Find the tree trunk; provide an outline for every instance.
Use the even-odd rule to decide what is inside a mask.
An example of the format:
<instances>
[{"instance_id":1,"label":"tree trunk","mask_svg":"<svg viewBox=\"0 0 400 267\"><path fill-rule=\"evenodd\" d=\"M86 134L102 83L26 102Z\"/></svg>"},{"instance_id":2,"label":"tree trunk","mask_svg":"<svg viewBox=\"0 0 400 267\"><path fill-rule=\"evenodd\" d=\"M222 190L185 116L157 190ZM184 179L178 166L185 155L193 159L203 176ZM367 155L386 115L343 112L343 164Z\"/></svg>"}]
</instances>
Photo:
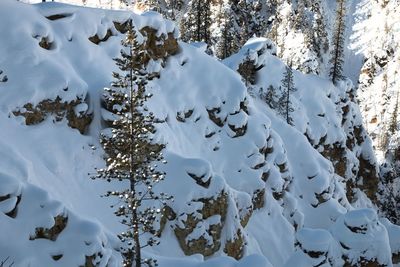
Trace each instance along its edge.
<instances>
[{"instance_id":1,"label":"tree trunk","mask_svg":"<svg viewBox=\"0 0 400 267\"><path fill-rule=\"evenodd\" d=\"M201 41L201 0L198 0L197 3L197 30L196 28L197 34L197 40L195 41Z\"/></svg>"},{"instance_id":2,"label":"tree trunk","mask_svg":"<svg viewBox=\"0 0 400 267\"><path fill-rule=\"evenodd\" d=\"M139 235L139 230L137 214L137 204L135 183L134 166L134 117L134 104L133 100L134 88L133 74L133 70L134 69L130 68L130 117L131 115L130 122L130 171L129 175L131 195L131 207L132 211L131 224L133 228L133 233L134 249L135 255L134 255L136 267L141 267L141 249ZM132 60L133 58L132 47L130 50L130 56Z\"/></svg>"},{"instance_id":3,"label":"tree trunk","mask_svg":"<svg viewBox=\"0 0 400 267\"><path fill-rule=\"evenodd\" d=\"M287 94L286 109L286 118L288 125L289 123L289 113L290 97L290 87L288 86L287 90Z\"/></svg>"}]
</instances>

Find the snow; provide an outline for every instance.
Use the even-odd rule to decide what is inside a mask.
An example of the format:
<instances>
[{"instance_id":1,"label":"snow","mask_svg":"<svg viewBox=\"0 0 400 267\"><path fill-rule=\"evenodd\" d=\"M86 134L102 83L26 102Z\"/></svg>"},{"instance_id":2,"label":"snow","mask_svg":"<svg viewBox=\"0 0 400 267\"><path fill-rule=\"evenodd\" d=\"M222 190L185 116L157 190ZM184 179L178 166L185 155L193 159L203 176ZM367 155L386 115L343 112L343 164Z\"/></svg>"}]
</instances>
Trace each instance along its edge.
<instances>
[{"instance_id":1,"label":"snow","mask_svg":"<svg viewBox=\"0 0 400 267\"><path fill-rule=\"evenodd\" d=\"M327 79L294 71L294 80L298 91L293 94L294 112L294 127L289 125L254 94L260 88L279 87L286 66L275 55L276 49L267 38L253 38L236 54L222 62L205 54L200 48L179 41L180 53L168 58L162 68L160 62L152 62L151 69L160 71L160 78L150 81L148 88L153 96L146 105L162 123L157 123L156 140L166 144L165 157L167 164L159 167L167 173L165 181L155 188L175 197L166 204L177 214L176 219L168 220L162 234L160 246L145 250L145 255L157 258L160 266L217 267L244 267L291 266L292 262L307 263L295 246L296 240L311 250L321 249L334 255L344 253L336 246L339 239L354 248L348 256L354 259L362 255L387 263L390 251L400 251L397 239L400 230L387 222L380 222L373 210L353 209L347 200L342 178L334 173L332 163L323 157L315 147L325 137L327 145L346 141L347 132L341 127L342 113L337 105L351 88L349 81L335 88ZM125 184L90 180L96 168L104 167L103 152L98 141L98 134L105 126L101 119L113 119L100 105L102 89L110 84L112 71L116 70L112 58L118 56L122 34L117 31L113 22L123 22L131 18L138 29L148 26L156 29L158 35L179 34L173 23L162 19L158 14L150 12L139 15L124 11L84 8L56 3L28 5L12 0L3 0L0 4L0 31L5 41L0 43L0 65L10 81L0 84L0 171L0 197L9 195L8 199L0 202L0 260L9 256L17 266L83 266L86 257L98 253L104 255L95 258L99 266L119 266L118 243L113 234L124 230L109 207L116 200L99 197L107 191L120 188ZM47 99L58 98L68 102L79 98L88 100L74 108L75 113L93 112L94 119L85 136L68 126L66 120L56 121L50 116L38 125L26 126L23 119L11 113L27 103L35 104ZM211 245L215 243L209 230L212 225L221 224L221 247L214 255L206 258L199 254L185 256L174 233L175 227L184 227L189 215L198 220L193 230L184 240L189 243L202 237ZM55 241L43 239L28 240L38 227L51 228L57 215L68 216L67 226ZM248 55L260 69L255 85L247 88L236 69ZM239 260L228 257L223 249L226 242L238 237L238 232L243 235L244 257ZM226 214L216 214L206 217L202 210L209 203L214 203L219 197L226 197ZM102 39L110 29L112 37L96 45L87 39L95 35ZM349 226L368 226L367 235L353 234ZM53 43L50 50L43 49L38 44L43 36ZM19 210L16 219L5 215L17 205ZM44 17L63 13L64 18L52 21ZM369 153L367 145L354 153ZM246 226L240 220L251 213ZM266 191L258 200L255 193ZM64 255L56 262L51 256ZM355 116L354 123L362 123ZM8 16L11 11L19 16Z\"/></svg>"},{"instance_id":2,"label":"snow","mask_svg":"<svg viewBox=\"0 0 400 267\"><path fill-rule=\"evenodd\" d=\"M302 228L296 235L296 239L302 244L302 248L303 248L308 251L327 251L329 248L330 243L332 239L331 235L328 231L320 229L315 230L313 229Z\"/></svg>"},{"instance_id":3,"label":"snow","mask_svg":"<svg viewBox=\"0 0 400 267\"><path fill-rule=\"evenodd\" d=\"M388 266L392 266L391 259L391 251L389 245L389 237L386 228L379 222L375 211L370 209L361 209L352 211L340 217L332 228L332 233L342 245L343 250L350 248L345 254L354 263L362 258L369 259L375 259L380 263ZM357 235L357 239L353 237Z\"/></svg>"}]
</instances>

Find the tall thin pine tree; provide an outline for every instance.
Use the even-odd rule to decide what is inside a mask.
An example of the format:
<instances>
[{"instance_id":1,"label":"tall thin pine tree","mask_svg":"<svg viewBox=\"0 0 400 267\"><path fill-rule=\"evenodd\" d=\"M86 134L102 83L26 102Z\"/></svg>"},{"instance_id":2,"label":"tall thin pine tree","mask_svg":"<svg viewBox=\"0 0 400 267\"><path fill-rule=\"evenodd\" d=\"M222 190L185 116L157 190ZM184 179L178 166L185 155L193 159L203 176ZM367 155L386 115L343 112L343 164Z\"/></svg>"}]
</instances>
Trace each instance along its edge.
<instances>
[{"instance_id":1,"label":"tall thin pine tree","mask_svg":"<svg viewBox=\"0 0 400 267\"><path fill-rule=\"evenodd\" d=\"M330 63L332 64L330 72L330 76L333 83L336 84L340 80L344 78L343 73L342 75L343 70L344 58L344 46L345 40L344 38L346 26L345 22L346 22L346 0L337 0L336 23L334 34L333 45L334 46L331 55Z\"/></svg>"},{"instance_id":2,"label":"tall thin pine tree","mask_svg":"<svg viewBox=\"0 0 400 267\"><path fill-rule=\"evenodd\" d=\"M397 93L396 102L393 113L392 114L389 125L389 132L393 135L398 129L397 125L398 123L397 119L398 121L399 104L399 93Z\"/></svg>"},{"instance_id":3,"label":"tall thin pine tree","mask_svg":"<svg viewBox=\"0 0 400 267\"><path fill-rule=\"evenodd\" d=\"M130 21L130 26L122 43L123 47L119 58L114 59L120 71L113 73L115 80L110 88L105 88L104 99L104 108L109 112L111 119L111 127L102 132L100 140L105 152L106 168L97 170L97 174L94 178L102 178L108 181L117 180L121 181L125 180L129 182L129 188L119 191L108 191L106 196L118 196L120 200L115 212L116 216L121 217L121 223L126 226L127 230L118 236L122 242L121 253L123 257L123 266L130 267L134 266L139 267L143 265L156 266L156 261L152 259L143 259L141 252L144 247L158 245L157 234L155 224L165 201L170 198L162 193L156 194L152 188L159 182L164 179L165 173L158 171L156 166L157 162L164 162L162 152L164 145L152 142L155 131L153 114L146 111L145 102L152 96L146 93L146 85L151 76L146 69L149 56L144 46L137 41L136 32Z\"/></svg>"},{"instance_id":4,"label":"tall thin pine tree","mask_svg":"<svg viewBox=\"0 0 400 267\"><path fill-rule=\"evenodd\" d=\"M291 93L298 91L297 90L295 86L293 76L293 71L291 67L292 66L286 66L286 68L282 82L283 91L279 101L281 105L280 106L278 110L278 114L279 113L285 117L286 121L288 124L293 125L293 118L292 120L291 114L294 110L294 109L291 102L291 97L290 99Z\"/></svg>"}]
</instances>

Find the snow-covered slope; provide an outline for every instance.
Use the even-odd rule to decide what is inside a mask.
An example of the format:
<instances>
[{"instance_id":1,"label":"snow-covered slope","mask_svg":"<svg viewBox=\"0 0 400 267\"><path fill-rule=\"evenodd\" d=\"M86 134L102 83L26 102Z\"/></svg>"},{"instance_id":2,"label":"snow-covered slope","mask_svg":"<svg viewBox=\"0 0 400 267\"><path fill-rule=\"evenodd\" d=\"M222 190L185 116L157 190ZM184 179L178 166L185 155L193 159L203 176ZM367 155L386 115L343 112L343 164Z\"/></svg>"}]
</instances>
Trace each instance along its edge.
<instances>
[{"instance_id":1,"label":"snow-covered slope","mask_svg":"<svg viewBox=\"0 0 400 267\"><path fill-rule=\"evenodd\" d=\"M393 222L400 223L400 208L399 204L400 196L399 161L399 96L399 75L400 59L397 52L400 46L400 34L399 1L360 1L358 12L358 17L363 18L358 20L354 27L353 35L351 36L352 48L365 57L359 78L359 85L358 96L366 127L373 141L378 159L382 165L381 172L382 177L381 198L383 209Z\"/></svg>"},{"instance_id":2,"label":"snow-covered slope","mask_svg":"<svg viewBox=\"0 0 400 267\"><path fill-rule=\"evenodd\" d=\"M268 85L279 86L285 66L273 53L273 47L267 39L253 39L236 55L221 62L207 55L197 48L175 40L178 34L173 24L154 13L146 13L140 16L127 12L92 9L52 3L31 6L11 0L0 1L0 31L3 40L0 44L0 67L9 80L0 84L0 149L3 160L0 166L0 227L8 231L0 231L0 260L8 258L18 266L92 266L119 265L118 242L111 235L123 230L109 207L115 200L99 197L105 192L125 185L90 180L95 167L104 165L98 135L104 124L101 115L101 91L111 80L111 72L116 69L112 58L118 56L124 24L130 17L141 32L140 36L152 53L152 68L161 76L148 84L148 91L154 94L147 105L159 120L157 138L166 144L166 180L157 188L175 197L175 201L169 203L162 221L161 245L145 252L158 258L160 266L293 266L292 262L302 262L304 266L316 266L324 261L327 266L341 266L345 262L355 265L370 261L392 267L392 255L400 253L399 228L378 218L367 196L373 197L374 193L367 185L376 178L361 171L374 169L371 147L360 126L358 109L351 100L351 83L344 83L335 88L328 80L295 72L294 79L298 90L294 95L294 127L289 125L253 93L267 89ZM249 86L235 70L249 54L257 67L255 83ZM369 162L371 166L363 167L361 162Z\"/></svg>"}]
</instances>

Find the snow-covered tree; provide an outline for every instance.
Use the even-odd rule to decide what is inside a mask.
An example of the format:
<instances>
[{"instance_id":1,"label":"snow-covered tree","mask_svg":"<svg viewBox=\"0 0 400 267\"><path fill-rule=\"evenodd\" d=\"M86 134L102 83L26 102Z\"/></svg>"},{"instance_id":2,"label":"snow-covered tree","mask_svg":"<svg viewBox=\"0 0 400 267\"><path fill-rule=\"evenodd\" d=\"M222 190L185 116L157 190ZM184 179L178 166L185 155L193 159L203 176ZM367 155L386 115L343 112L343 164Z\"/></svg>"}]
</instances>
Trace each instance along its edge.
<instances>
[{"instance_id":1,"label":"snow-covered tree","mask_svg":"<svg viewBox=\"0 0 400 267\"><path fill-rule=\"evenodd\" d=\"M247 40L254 36L261 36L265 34L266 30L265 26L267 20L263 13L263 6L262 1L229 0L230 5L233 13L235 22L238 26L236 30L240 33L240 44L242 45L247 42Z\"/></svg>"},{"instance_id":2,"label":"snow-covered tree","mask_svg":"<svg viewBox=\"0 0 400 267\"><path fill-rule=\"evenodd\" d=\"M330 62L331 63L330 76L333 83L338 83L336 82L344 78L342 72L343 72L344 56L345 29L346 29L346 0L337 0L336 22L333 38L333 49L331 53L331 57Z\"/></svg>"},{"instance_id":3,"label":"snow-covered tree","mask_svg":"<svg viewBox=\"0 0 400 267\"><path fill-rule=\"evenodd\" d=\"M219 9L216 15L216 21L212 28L212 38L215 45L215 55L219 58L223 59L229 56L238 50L240 46L239 41L240 35L236 29L235 24L234 14L230 5L228 2L224 2L222 1L219 7Z\"/></svg>"},{"instance_id":4,"label":"snow-covered tree","mask_svg":"<svg viewBox=\"0 0 400 267\"><path fill-rule=\"evenodd\" d=\"M392 135L393 134L398 130L397 123L398 125L398 120L399 104L399 92L397 92L397 98L396 102L392 115L391 119L389 123L389 131Z\"/></svg>"},{"instance_id":5,"label":"snow-covered tree","mask_svg":"<svg viewBox=\"0 0 400 267\"><path fill-rule=\"evenodd\" d=\"M179 21L181 17L184 12L185 3L184 0L165 0L165 8L162 12L163 15L167 18L173 20L177 22Z\"/></svg>"},{"instance_id":6,"label":"snow-covered tree","mask_svg":"<svg viewBox=\"0 0 400 267\"><path fill-rule=\"evenodd\" d=\"M313 36L312 40L312 45L317 53L318 57L321 57L322 54L327 52L329 48L328 33L327 35L326 25L324 19L324 13L321 7L321 0L316 0L312 2L311 7L311 11L315 14L314 17L315 18L312 29L312 34L308 34Z\"/></svg>"},{"instance_id":7,"label":"snow-covered tree","mask_svg":"<svg viewBox=\"0 0 400 267\"><path fill-rule=\"evenodd\" d=\"M276 88L274 88L271 84L267 89L267 90L265 93L261 88L259 93L260 95L260 97L270 108L275 110L278 109L279 103L279 96L278 96Z\"/></svg>"},{"instance_id":8,"label":"snow-covered tree","mask_svg":"<svg viewBox=\"0 0 400 267\"><path fill-rule=\"evenodd\" d=\"M400 174L399 172L400 168L397 163L385 162L381 167L381 171L382 175L379 195L381 196L380 203L380 209L383 213L385 217L389 219L392 223L399 224L400 222L400 183L398 178Z\"/></svg>"},{"instance_id":9,"label":"snow-covered tree","mask_svg":"<svg viewBox=\"0 0 400 267\"><path fill-rule=\"evenodd\" d=\"M108 113L111 123L111 127L102 132L100 140L105 152L105 158L107 166L103 169L98 169L95 177L105 179L109 181L128 181L130 187L124 190L106 192L106 196L115 196L121 199L115 212L116 216L121 217L121 223L128 228L118 236L122 242L121 253L123 257L123 266L153 266L157 263L152 259L143 259L141 255L142 248L158 244L157 235L155 224L162 208L162 202L169 198L162 194L156 194L152 188L163 179L165 174L156 168L157 162L164 162L162 152L165 145L154 143L152 138L155 133L154 120L154 115L146 110L145 102L152 96L146 93L146 85L151 76L146 69L149 57L145 47L138 42L135 29L130 21L130 26L122 43L123 47L120 57L115 59L116 64L119 68L119 72L112 73L115 79L111 88L105 88L104 99L104 107Z\"/></svg>"},{"instance_id":10,"label":"snow-covered tree","mask_svg":"<svg viewBox=\"0 0 400 267\"><path fill-rule=\"evenodd\" d=\"M182 39L188 42L204 42L210 44L211 39L210 38L211 12L211 0L191 0L188 4L188 11L182 19L180 23L181 27Z\"/></svg>"},{"instance_id":11,"label":"snow-covered tree","mask_svg":"<svg viewBox=\"0 0 400 267\"><path fill-rule=\"evenodd\" d=\"M291 125L293 125L293 120L291 116L291 114L294 110L293 106L292 105L290 96L291 94L292 93L297 91L297 87L296 89L293 78L293 71L291 67L286 65L286 69L282 81L282 90L283 88L282 94L279 100L280 103L278 112L285 117L287 123Z\"/></svg>"},{"instance_id":12,"label":"snow-covered tree","mask_svg":"<svg viewBox=\"0 0 400 267\"><path fill-rule=\"evenodd\" d=\"M138 0L137 2L136 0L136 5L137 5L141 6L143 10L150 11L148 10L155 11L161 13L162 13L162 4L160 0Z\"/></svg>"}]
</instances>

